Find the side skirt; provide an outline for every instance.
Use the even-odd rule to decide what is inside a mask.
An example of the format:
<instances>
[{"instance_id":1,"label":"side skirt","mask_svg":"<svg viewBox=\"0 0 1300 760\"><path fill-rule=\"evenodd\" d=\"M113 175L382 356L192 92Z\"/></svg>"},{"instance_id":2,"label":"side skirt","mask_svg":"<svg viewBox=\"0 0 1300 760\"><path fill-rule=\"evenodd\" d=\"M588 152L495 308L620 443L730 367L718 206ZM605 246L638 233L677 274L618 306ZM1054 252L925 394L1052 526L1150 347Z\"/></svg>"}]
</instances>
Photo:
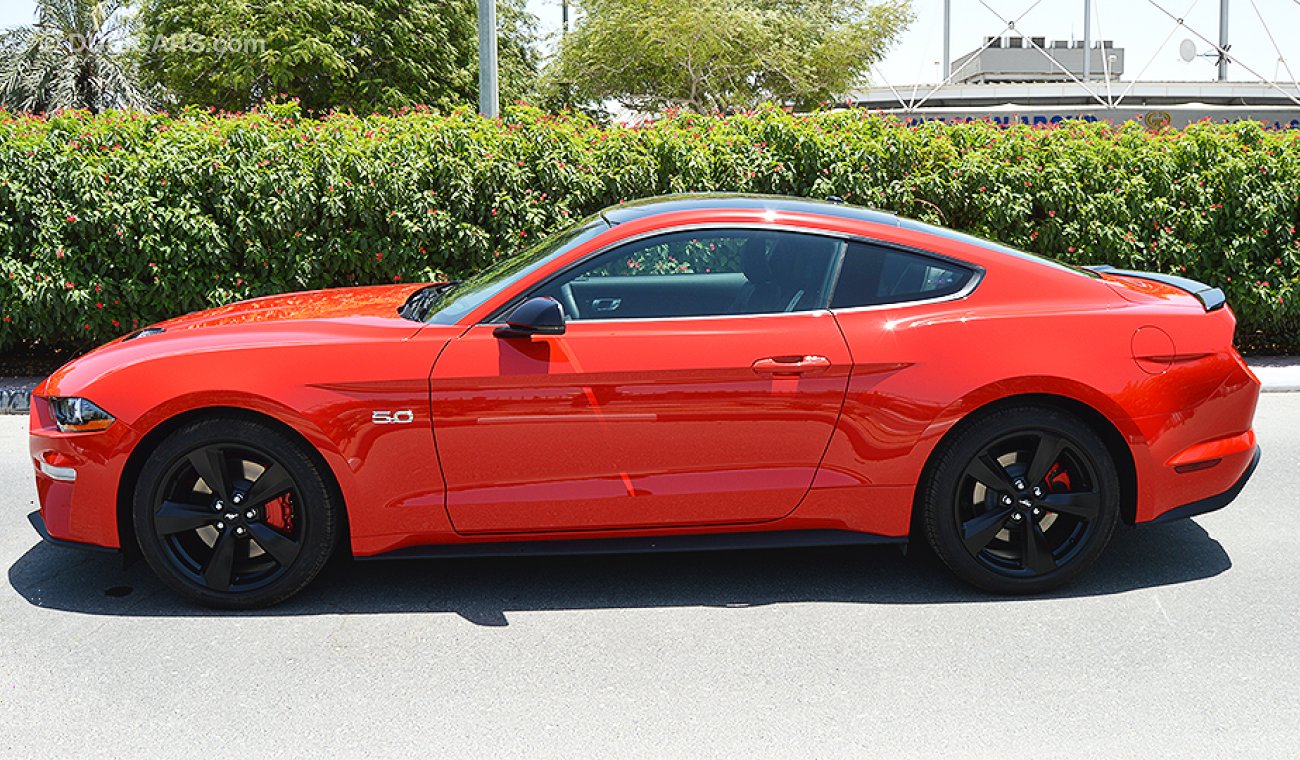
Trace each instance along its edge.
<instances>
[{"instance_id":1,"label":"side skirt","mask_svg":"<svg viewBox=\"0 0 1300 760\"><path fill-rule=\"evenodd\" d=\"M432 545L407 547L375 555L355 558L361 560L378 560L424 558L549 556L561 556L760 549L883 544L906 545L908 537L894 537L840 530L793 530L777 531L588 539L541 540Z\"/></svg>"}]
</instances>

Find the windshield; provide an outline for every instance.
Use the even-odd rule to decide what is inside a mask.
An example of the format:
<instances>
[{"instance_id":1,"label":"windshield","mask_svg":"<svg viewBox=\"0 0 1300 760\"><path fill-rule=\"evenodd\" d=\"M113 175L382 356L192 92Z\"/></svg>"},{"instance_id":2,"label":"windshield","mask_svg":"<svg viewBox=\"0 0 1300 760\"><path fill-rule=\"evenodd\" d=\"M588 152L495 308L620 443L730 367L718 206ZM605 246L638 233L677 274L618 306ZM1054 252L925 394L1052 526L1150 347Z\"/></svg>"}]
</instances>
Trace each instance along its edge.
<instances>
[{"instance_id":1,"label":"windshield","mask_svg":"<svg viewBox=\"0 0 1300 760\"><path fill-rule=\"evenodd\" d=\"M517 281L559 256L608 229L609 225L598 214L586 218L568 229L551 236L534 246L517 255L504 260L440 293L426 321L433 324L453 324Z\"/></svg>"}]
</instances>

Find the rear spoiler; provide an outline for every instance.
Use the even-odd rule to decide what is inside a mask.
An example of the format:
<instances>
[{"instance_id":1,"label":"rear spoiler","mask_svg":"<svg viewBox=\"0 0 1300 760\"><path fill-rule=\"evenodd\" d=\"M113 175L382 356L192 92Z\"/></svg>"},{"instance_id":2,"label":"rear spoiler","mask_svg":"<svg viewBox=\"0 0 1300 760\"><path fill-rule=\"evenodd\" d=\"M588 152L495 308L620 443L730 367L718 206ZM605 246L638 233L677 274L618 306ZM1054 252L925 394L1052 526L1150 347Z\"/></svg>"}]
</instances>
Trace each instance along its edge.
<instances>
[{"instance_id":1,"label":"rear spoiler","mask_svg":"<svg viewBox=\"0 0 1300 760\"><path fill-rule=\"evenodd\" d=\"M1217 310L1225 305L1226 297L1222 290L1194 280L1174 275L1119 269L1109 265L1092 265L1083 268L1099 273L1150 280L1178 288L1196 297L1203 305L1207 312Z\"/></svg>"}]
</instances>

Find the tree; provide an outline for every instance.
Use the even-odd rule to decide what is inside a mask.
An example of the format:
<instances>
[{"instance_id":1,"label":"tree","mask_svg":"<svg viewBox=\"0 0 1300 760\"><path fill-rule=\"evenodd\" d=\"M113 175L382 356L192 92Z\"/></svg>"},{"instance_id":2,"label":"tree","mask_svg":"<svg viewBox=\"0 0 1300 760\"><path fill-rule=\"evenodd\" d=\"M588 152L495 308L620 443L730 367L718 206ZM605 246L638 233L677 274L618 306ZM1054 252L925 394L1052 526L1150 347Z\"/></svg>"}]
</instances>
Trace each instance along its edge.
<instances>
[{"instance_id":1,"label":"tree","mask_svg":"<svg viewBox=\"0 0 1300 760\"><path fill-rule=\"evenodd\" d=\"M913 19L908 0L580 0L584 15L575 29L565 37L546 75L550 91L569 91L578 102L599 102L610 98L635 111L650 112L674 105L702 112L727 110L772 101L805 108L842 96L864 80L865 73Z\"/></svg>"},{"instance_id":2,"label":"tree","mask_svg":"<svg viewBox=\"0 0 1300 760\"><path fill-rule=\"evenodd\" d=\"M304 110L316 112L332 109L368 112L418 104L448 108L477 101L477 0L143 0L140 45L145 74L172 93L177 104L209 106L227 110L243 110L281 94L298 98ZM537 69L534 20L524 9L523 0L499 0L503 95L516 98L532 87Z\"/></svg>"},{"instance_id":3,"label":"tree","mask_svg":"<svg viewBox=\"0 0 1300 760\"><path fill-rule=\"evenodd\" d=\"M12 29L0 34L0 105L12 110L42 112L65 108L83 108L96 112L108 108L148 108L150 99L138 81L135 68L126 49L130 20L124 0L37 0L34 25Z\"/></svg>"}]
</instances>

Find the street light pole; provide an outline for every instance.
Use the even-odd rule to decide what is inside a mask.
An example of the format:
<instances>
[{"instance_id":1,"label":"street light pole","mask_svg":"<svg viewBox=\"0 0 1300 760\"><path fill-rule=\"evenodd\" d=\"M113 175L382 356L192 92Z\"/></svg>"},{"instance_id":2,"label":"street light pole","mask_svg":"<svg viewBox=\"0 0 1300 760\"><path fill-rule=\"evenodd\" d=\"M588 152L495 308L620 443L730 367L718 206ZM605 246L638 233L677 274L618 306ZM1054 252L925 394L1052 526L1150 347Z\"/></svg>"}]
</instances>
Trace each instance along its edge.
<instances>
[{"instance_id":1,"label":"street light pole","mask_svg":"<svg viewBox=\"0 0 1300 760\"><path fill-rule=\"evenodd\" d=\"M495 0L479 0L478 6L479 54L479 110L482 115L491 118L496 118L499 114L497 27Z\"/></svg>"},{"instance_id":2,"label":"street light pole","mask_svg":"<svg viewBox=\"0 0 1300 760\"><path fill-rule=\"evenodd\" d=\"M1084 82L1090 81L1091 69L1091 0L1085 0L1084 5L1084 40L1083 63L1082 78Z\"/></svg>"},{"instance_id":3,"label":"street light pole","mask_svg":"<svg viewBox=\"0 0 1300 760\"><path fill-rule=\"evenodd\" d=\"M941 81L946 82L950 74L950 43L951 21L951 0L944 0L943 9L943 68L941 72Z\"/></svg>"},{"instance_id":4,"label":"street light pole","mask_svg":"<svg viewBox=\"0 0 1300 760\"><path fill-rule=\"evenodd\" d=\"M1218 66L1218 79L1225 82L1228 78L1228 57L1226 52L1229 47L1228 36L1228 0L1220 0L1219 37L1218 47L1220 48Z\"/></svg>"}]
</instances>

